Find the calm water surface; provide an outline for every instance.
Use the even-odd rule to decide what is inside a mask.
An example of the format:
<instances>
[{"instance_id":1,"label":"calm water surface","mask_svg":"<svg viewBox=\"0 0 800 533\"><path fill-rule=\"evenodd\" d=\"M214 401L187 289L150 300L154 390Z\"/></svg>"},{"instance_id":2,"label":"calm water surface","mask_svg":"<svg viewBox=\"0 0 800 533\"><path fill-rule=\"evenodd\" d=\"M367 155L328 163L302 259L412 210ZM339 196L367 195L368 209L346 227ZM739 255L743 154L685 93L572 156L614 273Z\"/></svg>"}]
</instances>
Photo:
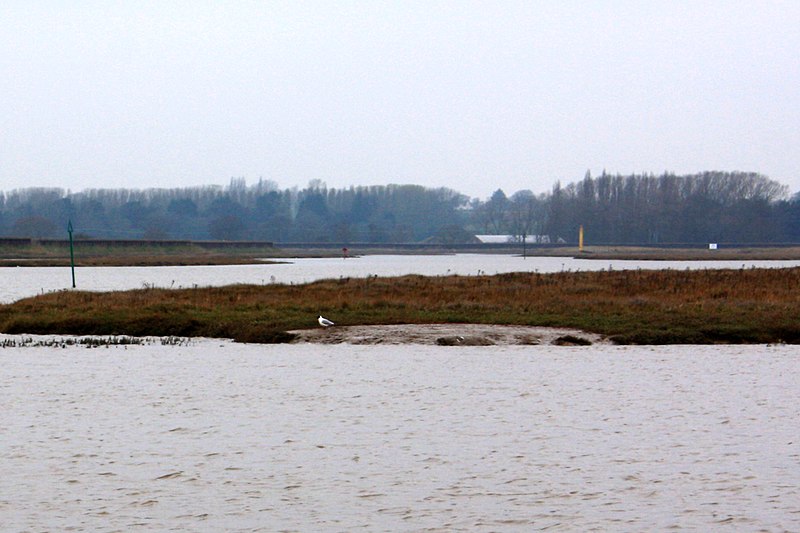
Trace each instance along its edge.
<instances>
[{"instance_id":1,"label":"calm water surface","mask_svg":"<svg viewBox=\"0 0 800 533\"><path fill-rule=\"evenodd\" d=\"M254 345L200 339L186 346L0 348L0 516L5 531L472 531L593 530L800 531L800 358L796 347L738 346L698 347L493 347Z\"/></svg>"},{"instance_id":2,"label":"calm water surface","mask_svg":"<svg viewBox=\"0 0 800 533\"><path fill-rule=\"evenodd\" d=\"M353 258L292 259L291 263L255 265L175 267L81 267L76 269L76 286L80 290L103 291L135 289L147 286L170 287L218 286L239 283L258 284L281 283L304 283L327 278L406 275L406 274L441 275L457 274L462 275L491 274L522 271L555 272L564 270L641 269L734 268L800 266L800 261L624 261L590 260L556 257L524 257L508 255L461 254L437 256L375 255ZM45 292L63 290L73 286L69 267L12 267L0 269L0 304Z\"/></svg>"}]
</instances>

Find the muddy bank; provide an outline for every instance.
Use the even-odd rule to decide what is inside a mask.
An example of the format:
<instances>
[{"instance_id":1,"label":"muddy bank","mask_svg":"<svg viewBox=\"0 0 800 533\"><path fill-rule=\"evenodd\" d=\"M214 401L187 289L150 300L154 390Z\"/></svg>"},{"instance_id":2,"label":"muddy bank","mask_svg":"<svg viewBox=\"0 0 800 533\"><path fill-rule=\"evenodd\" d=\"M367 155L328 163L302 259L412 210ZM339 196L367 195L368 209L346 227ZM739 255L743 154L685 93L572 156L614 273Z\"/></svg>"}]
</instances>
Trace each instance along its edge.
<instances>
[{"instance_id":1,"label":"muddy bank","mask_svg":"<svg viewBox=\"0 0 800 533\"><path fill-rule=\"evenodd\" d=\"M598 335L573 329L521 326L490 325L482 324L408 324L402 325L346 326L297 330L288 333L296 335L294 343L340 344L369 344L398 345L409 344L457 346L526 345L574 345L609 344L604 338Z\"/></svg>"}]
</instances>

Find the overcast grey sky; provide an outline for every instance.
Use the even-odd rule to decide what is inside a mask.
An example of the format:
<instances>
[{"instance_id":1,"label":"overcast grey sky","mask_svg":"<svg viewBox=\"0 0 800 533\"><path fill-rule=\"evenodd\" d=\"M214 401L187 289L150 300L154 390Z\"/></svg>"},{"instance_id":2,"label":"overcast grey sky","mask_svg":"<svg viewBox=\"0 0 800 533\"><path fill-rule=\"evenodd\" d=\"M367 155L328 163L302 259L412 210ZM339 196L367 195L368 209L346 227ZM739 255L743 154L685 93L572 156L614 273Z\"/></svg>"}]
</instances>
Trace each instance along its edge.
<instances>
[{"instance_id":1,"label":"overcast grey sky","mask_svg":"<svg viewBox=\"0 0 800 533\"><path fill-rule=\"evenodd\" d=\"M0 7L0 190L37 186L69 188L174 187L228 183L232 177L275 180L283 189L320 179L330 187L398 183L450 187L474 197L487 198L494 189L546 191L557 181L581 180L586 171L621 173L720 170L757 171L800 191L800 1L717 1L285 1L4 1Z\"/></svg>"}]
</instances>

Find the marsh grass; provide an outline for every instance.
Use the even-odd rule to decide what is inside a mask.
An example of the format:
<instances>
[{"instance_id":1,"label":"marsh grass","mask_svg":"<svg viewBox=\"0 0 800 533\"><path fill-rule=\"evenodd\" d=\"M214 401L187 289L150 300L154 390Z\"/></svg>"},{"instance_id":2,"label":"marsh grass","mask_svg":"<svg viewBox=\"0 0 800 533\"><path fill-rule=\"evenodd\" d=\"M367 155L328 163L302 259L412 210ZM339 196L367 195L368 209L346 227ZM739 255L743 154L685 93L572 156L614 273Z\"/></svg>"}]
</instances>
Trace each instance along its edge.
<instances>
[{"instance_id":1,"label":"marsh grass","mask_svg":"<svg viewBox=\"0 0 800 533\"><path fill-rule=\"evenodd\" d=\"M8 338L0 340L0 348L40 347L53 348L64 348L74 346L80 346L92 348L116 346L159 344L165 346L175 346L188 345L190 340L186 338L172 337L160 337L156 338L120 336L97 337L93 336L87 337L70 337L62 338L54 337L36 338L20 336L19 338Z\"/></svg>"},{"instance_id":2,"label":"marsh grass","mask_svg":"<svg viewBox=\"0 0 800 533\"><path fill-rule=\"evenodd\" d=\"M704 270L662 270L502 274L493 276L462 276L428 277L413 275L391 278L325 280L303 285L245 285L192 289L144 289L104 293L68 291L37 296L0 307L0 330L5 333L206 337L230 338L245 342L282 342L292 339L287 330L315 327L318 313L330 317L340 325L423 323L481 323L572 327L605 335L618 343L651 344L765 343L774 342L800 343L800 269Z\"/></svg>"}]
</instances>

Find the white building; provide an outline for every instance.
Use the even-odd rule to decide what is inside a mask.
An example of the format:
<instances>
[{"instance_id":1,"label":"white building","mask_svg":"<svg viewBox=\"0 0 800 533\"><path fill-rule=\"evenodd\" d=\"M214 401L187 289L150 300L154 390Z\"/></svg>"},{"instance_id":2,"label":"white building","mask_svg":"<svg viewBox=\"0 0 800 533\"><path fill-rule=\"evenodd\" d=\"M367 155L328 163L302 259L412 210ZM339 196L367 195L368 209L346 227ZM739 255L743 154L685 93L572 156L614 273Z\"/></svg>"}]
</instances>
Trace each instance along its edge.
<instances>
[{"instance_id":1,"label":"white building","mask_svg":"<svg viewBox=\"0 0 800 533\"><path fill-rule=\"evenodd\" d=\"M475 236L481 243L492 244L517 243L521 242L521 238L513 235L477 235ZM551 243L549 235L530 235L526 236L526 243L535 244L547 244Z\"/></svg>"}]
</instances>

